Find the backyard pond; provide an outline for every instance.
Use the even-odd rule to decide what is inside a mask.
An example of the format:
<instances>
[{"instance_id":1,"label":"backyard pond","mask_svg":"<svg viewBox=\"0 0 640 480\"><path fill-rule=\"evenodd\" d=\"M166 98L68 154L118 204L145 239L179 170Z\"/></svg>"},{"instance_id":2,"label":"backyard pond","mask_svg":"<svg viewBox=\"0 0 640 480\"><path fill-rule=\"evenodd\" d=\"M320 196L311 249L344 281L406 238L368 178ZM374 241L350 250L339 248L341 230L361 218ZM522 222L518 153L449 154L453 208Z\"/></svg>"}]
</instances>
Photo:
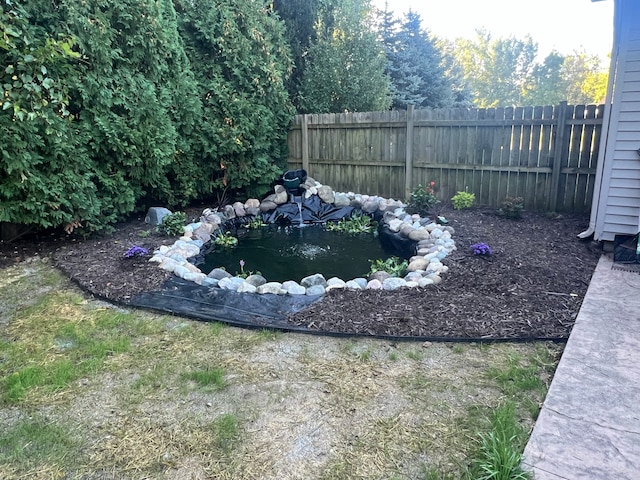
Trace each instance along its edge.
<instances>
[{"instance_id":1,"label":"backyard pond","mask_svg":"<svg viewBox=\"0 0 640 480\"><path fill-rule=\"evenodd\" d=\"M202 271L208 272L217 267L223 267L228 272L235 275L259 273L271 281L282 282L293 279L298 281L307 276L321 272L327 279L334 277L349 279L357 277L366 277L371 267L371 261L382 260L399 255L392 247L381 243L377 234L370 233L352 234L327 230L323 225L308 225L304 227L268 225L257 229L238 229L238 245L234 248L218 248L205 256L204 264L198 265Z\"/></svg>"}]
</instances>

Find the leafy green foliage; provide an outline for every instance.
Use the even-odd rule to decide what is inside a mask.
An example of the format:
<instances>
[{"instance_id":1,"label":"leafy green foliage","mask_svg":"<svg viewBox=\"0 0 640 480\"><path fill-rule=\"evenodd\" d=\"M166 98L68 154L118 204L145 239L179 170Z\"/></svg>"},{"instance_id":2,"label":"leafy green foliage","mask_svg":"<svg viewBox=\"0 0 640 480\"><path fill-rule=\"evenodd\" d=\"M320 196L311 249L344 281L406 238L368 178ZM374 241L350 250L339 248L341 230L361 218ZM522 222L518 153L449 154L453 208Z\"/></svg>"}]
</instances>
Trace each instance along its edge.
<instances>
[{"instance_id":1,"label":"leafy green foliage","mask_svg":"<svg viewBox=\"0 0 640 480\"><path fill-rule=\"evenodd\" d=\"M373 221L369 216L362 214L356 214L349 218L344 218L335 223L327 223L325 228L330 231L335 231L352 234L368 233L376 230L378 226L377 222Z\"/></svg>"},{"instance_id":2,"label":"leafy green foliage","mask_svg":"<svg viewBox=\"0 0 640 480\"><path fill-rule=\"evenodd\" d=\"M309 56L301 86L301 109L306 112L322 113L350 111L368 111L387 110L390 105L390 82L385 73L386 60L373 26L370 6L368 0L328 0L321 4L317 26L318 41L310 47Z\"/></svg>"},{"instance_id":3,"label":"leafy green foliage","mask_svg":"<svg viewBox=\"0 0 640 480\"><path fill-rule=\"evenodd\" d=\"M464 72L464 79L472 93L474 105L484 108L502 106L521 105L526 92L527 83L532 71L537 51L537 45L529 35L522 40L515 37L501 38L493 38L490 33L484 30L478 30L475 40L461 39L456 40L454 52L457 61L461 66Z\"/></svg>"},{"instance_id":4,"label":"leafy green foliage","mask_svg":"<svg viewBox=\"0 0 640 480\"><path fill-rule=\"evenodd\" d=\"M475 201L475 194L461 191L456 193L451 199L454 209L458 210L471 208Z\"/></svg>"},{"instance_id":5,"label":"leafy green foliage","mask_svg":"<svg viewBox=\"0 0 640 480\"><path fill-rule=\"evenodd\" d=\"M407 261L394 256L384 260L378 259L370 261L371 267L368 276L378 271L383 271L388 273L392 276L396 277L400 277L406 274L408 265Z\"/></svg>"},{"instance_id":6,"label":"leafy green foliage","mask_svg":"<svg viewBox=\"0 0 640 480\"><path fill-rule=\"evenodd\" d=\"M176 2L179 18L171 0L128 0L106 3L101 0L54 2L0 0L0 22L3 32L0 47L2 97L0 101L0 127L3 132L0 167L6 174L0 181L0 221L34 225L99 230L151 202L178 206L227 188L244 188L256 194L281 172L285 156L287 128L292 111L283 83L291 67L279 19L260 1L206 3Z\"/></svg>"},{"instance_id":7,"label":"leafy green foliage","mask_svg":"<svg viewBox=\"0 0 640 480\"><path fill-rule=\"evenodd\" d=\"M194 144L201 182L195 188L203 194L228 187L235 189L251 186L249 195L264 193L270 184L285 169L287 133L293 111L284 83L291 69L291 62L284 38L284 25L264 2L252 0L210 2L199 0L177 0L176 7L180 13L180 30L190 62L194 71L203 108Z\"/></svg>"},{"instance_id":8,"label":"leafy green foliage","mask_svg":"<svg viewBox=\"0 0 640 480\"><path fill-rule=\"evenodd\" d=\"M430 212L431 208L440 202L438 198L435 194L435 182L430 182L429 186L424 187L420 184L412 191L407 207L407 212L412 213L416 213L422 216L427 216Z\"/></svg>"},{"instance_id":9,"label":"leafy green foliage","mask_svg":"<svg viewBox=\"0 0 640 480\"><path fill-rule=\"evenodd\" d=\"M522 216L522 212L524 209L524 199L521 197L506 197L497 213L510 219L520 219Z\"/></svg>"},{"instance_id":10,"label":"leafy green foliage","mask_svg":"<svg viewBox=\"0 0 640 480\"><path fill-rule=\"evenodd\" d=\"M225 248L234 248L238 243L238 239L228 232L224 232L216 236L214 240L214 244L220 247Z\"/></svg>"},{"instance_id":11,"label":"leafy green foliage","mask_svg":"<svg viewBox=\"0 0 640 480\"><path fill-rule=\"evenodd\" d=\"M247 229L259 229L265 226L267 226L266 225L260 216L255 216L255 217L251 219L248 223L244 225Z\"/></svg>"},{"instance_id":12,"label":"leafy green foliage","mask_svg":"<svg viewBox=\"0 0 640 480\"><path fill-rule=\"evenodd\" d=\"M181 236L184 232L184 227L186 223L187 219L185 212L174 212L174 213L167 215L162 219L162 223L157 227L160 232L168 236Z\"/></svg>"}]
</instances>

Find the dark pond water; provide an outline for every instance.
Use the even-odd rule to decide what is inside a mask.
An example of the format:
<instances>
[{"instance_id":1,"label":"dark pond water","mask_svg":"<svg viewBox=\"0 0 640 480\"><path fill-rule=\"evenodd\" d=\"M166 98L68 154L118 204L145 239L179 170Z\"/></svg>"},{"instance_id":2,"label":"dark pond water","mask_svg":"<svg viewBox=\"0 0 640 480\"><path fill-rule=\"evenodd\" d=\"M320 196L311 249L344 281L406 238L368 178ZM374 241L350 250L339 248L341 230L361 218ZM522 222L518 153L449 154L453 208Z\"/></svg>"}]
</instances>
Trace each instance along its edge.
<instances>
[{"instance_id":1,"label":"dark pond water","mask_svg":"<svg viewBox=\"0 0 640 480\"><path fill-rule=\"evenodd\" d=\"M260 229L248 230L242 229L238 231L238 247L231 249L220 249L208 254L199 268L206 274L214 268L222 266L232 275L240 274L240 260L245 261L244 272L259 272L269 281L300 280L309 275L321 273L328 279L335 276L346 281L358 277L365 276L370 269L370 260L385 259L397 254L393 251L380 245L377 235L371 234L350 235L337 232L326 231L321 225L307 226L303 228L269 225Z\"/></svg>"}]
</instances>

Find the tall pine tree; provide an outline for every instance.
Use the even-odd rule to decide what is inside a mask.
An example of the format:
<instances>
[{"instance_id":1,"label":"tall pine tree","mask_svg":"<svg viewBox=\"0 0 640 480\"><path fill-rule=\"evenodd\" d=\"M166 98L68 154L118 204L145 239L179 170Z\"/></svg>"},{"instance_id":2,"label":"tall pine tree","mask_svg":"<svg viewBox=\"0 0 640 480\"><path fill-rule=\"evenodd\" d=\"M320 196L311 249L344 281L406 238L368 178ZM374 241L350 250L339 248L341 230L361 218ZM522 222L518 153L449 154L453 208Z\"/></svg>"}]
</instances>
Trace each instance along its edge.
<instances>
[{"instance_id":1,"label":"tall pine tree","mask_svg":"<svg viewBox=\"0 0 640 480\"><path fill-rule=\"evenodd\" d=\"M434 108L450 106L454 101L452 84L444 69L442 55L427 31L422 29L420 15L409 10L396 32L391 26L388 19L383 22L383 30L384 42L387 49L388 65L388 71L392 86L393 108L405 108L409 105Z\"/></svg>"}]
</instances>

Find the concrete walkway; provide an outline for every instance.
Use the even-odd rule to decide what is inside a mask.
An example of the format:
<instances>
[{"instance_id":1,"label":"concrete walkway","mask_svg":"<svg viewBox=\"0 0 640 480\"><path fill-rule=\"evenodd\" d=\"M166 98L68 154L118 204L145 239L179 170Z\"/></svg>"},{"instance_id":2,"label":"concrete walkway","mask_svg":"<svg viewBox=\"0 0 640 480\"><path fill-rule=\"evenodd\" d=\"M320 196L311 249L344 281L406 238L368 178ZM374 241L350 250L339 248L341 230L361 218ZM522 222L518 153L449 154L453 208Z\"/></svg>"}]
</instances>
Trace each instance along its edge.
<instances>
[{"instance_id":1,"label":"concrete walkway","mask_svg":"<svg viewBox=\"0 0 640 480\"><path fill-rule=\"evenodd\" d=\"M598 264L541 411L524 454L524 468L533 471L535 480L582 479L640 480L640 274L614 270L612 257L603 255Z\"/></svg>"}]
</instances>

